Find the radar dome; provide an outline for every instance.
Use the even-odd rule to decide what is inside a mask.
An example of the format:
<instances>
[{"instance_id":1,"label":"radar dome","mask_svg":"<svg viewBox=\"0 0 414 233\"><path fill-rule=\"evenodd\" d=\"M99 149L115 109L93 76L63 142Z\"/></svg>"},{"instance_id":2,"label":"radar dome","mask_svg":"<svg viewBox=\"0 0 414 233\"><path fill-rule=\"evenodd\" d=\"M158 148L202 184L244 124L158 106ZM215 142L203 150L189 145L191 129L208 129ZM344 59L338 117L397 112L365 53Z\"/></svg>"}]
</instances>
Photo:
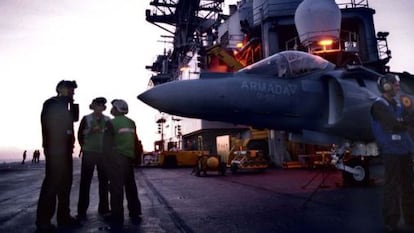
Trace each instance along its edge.
<instances>
[{"instance_id":1,"label":"radar dome","mask_svg":"<svg viewBox=\"0 0 414 233\"><path fill-rule=\"evenodd\" d=\"M300 38L300 42L305 45L309 45L313 42L321 40L323 38L330 38L334 40L338 40L340 31L341 21L341 12L334 0L305 0L297 7L295 14L295 24Z\"/></svg>"}]
</instances>

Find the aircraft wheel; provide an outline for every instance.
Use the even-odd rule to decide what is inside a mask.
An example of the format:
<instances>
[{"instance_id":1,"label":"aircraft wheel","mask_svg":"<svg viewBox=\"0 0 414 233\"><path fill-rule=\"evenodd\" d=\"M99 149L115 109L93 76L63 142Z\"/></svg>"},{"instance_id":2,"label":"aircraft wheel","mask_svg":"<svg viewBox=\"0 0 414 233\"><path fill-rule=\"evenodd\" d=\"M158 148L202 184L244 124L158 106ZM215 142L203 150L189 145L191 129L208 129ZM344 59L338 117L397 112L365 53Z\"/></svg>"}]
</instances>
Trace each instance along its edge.
<instances>
[{"instance_id":1,"label":"aircraft wheel","mask_svg":"<svg viewBox=\"0 0 414 233\"><path fill-rule=\"evenodd\" d=\"M200 177L201 175L200 171L200 167L198 166L200 166L198 162L197 164L194 168L194 172L197 177Z\"/></svg>"},{"instance_id":2,"label":"aircraft wheel","mask_svg":"<svg viewBox=\"0 0 414 233\"><path fill-rule=\"evenodd\" d=\"M225 163L221 163L220 166L219 171L220 175L224 176L226 172L226 164Z\"/></svg>"},{"instance_id":3,"label":"aircraft wheel","mask_svg":"<svg viewBox=\"0 0 414 233\"><path fill-rule=\"evenodd\" d=\"M149 166L151 164L152 156L150 155L144 155L143 158L143 165L145 166Z\"/></svg>"},{"instance_id":4,"label":"aircraft wheel","mask_svg":"<svg viewBox=\"0 0 414 233\"><path fill-rule=\"evenodd\" d=\"M238 166L236 164L232 164L231 166L231 170L232 174L236 174L238 169Z\"/></svg>"},{"instance_id":5,"label":"aircraft wheel","mask_svg":"<svg viewBox=\"0 0 414 233\"><path fill-rule=\"evenodd\" d=\"M163 168L176 168L177 166L177 159L175 155L167 155L164 157L164 161Z\"/></svg>"},{"instance_id":6,"label":"aircraft wheel","mask_svg":"<svg viewBox=\"0 0 414 233\"><path fill-rule=\"evenodd\" d=\"M369 175L370 177L369 168L367 162L358 158L353 158L345 162L345 166L346 165L355 169L359 171L359 174L354 174L347 172L343 171L343 178L344 184L353 185L368 185L369 183Z\"/></svg>"}]
</instances>

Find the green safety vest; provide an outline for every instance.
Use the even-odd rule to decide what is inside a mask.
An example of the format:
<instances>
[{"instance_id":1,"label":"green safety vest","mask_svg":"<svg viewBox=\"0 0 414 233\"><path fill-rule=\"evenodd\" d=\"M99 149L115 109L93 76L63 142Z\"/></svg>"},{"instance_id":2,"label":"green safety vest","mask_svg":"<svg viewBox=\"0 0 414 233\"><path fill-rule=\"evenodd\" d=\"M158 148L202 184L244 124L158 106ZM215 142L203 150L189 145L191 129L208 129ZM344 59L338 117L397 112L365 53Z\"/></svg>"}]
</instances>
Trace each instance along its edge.
<instances>
[{"instance_id":1,"label":"green safety vest","mask_svg":"<svg viewBox=\"0 0 414 233\"><path fill-rule=\"evenodd\" d=\"M123 115L119 116L115 116L111 121L114 128L114 149L119 153L123 155L131 158L135 158L135 148L136 126L134 121Z\"/></svg>"},{"instance_id":2,"label":"green safety vest","mask_svg":"<svg viewBox=\"0 0 414 233\"><path fill-rule=\"evenodd\" d=\"M85 116L86 123L86 127L82 132L84 136L84 141L82 146L82 150L84 151L95 152L103 152L103 138L105 127L106 122L110 120L111 119L107 116L103 115L103 117L98 121L93 114L90 114Z\"/></svg>"}]
</instances>

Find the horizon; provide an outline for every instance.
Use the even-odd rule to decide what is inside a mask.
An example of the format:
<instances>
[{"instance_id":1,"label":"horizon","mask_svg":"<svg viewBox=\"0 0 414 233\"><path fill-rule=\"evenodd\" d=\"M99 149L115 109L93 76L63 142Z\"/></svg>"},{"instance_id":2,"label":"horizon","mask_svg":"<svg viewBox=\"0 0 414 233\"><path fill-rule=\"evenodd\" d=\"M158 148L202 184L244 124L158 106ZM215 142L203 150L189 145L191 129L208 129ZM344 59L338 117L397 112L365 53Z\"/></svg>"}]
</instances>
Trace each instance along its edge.
<instances>
[{"instance_id":1,"label":"horizon","mask_svg":"<svg viewBox=\"0 0 414 233\"><path fill-rule=\"evenodd\" d=\"M0 149L0 164L6 163L17 162L21 162L23 159L23 154L24 150L22 150L19 148L10 148L8 149ZM34 150L36 150L37 149L29 150L31 149L26 149L27 151L27 156L25 161L28 162L28 161L31 162ZM41 153L40 160L44 160L43 150L44 149L40 148L39 149Z\"/></svg>"}]
</instances>

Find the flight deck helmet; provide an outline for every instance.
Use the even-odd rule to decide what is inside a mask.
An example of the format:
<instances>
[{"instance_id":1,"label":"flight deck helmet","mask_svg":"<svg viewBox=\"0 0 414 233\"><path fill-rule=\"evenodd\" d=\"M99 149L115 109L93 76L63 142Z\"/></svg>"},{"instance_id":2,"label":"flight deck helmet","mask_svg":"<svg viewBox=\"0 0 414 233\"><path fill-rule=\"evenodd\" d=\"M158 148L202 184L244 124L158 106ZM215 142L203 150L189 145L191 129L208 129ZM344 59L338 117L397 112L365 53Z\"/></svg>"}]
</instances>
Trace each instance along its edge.
<instances>
[{"instance_id":1,"label":"flight deck helmet","mask_svg":"<svg viewBox=\"0 0 414 233\"><path fill-rule=\"evenodd\" d=\"M112 105L119 113L126 114L128 113L128 105L125 100L119 99L113 99L111 103Z\"/></svg>"},{"instance_id":2,"label":"flight deck helmet","mask_svg":"<svg viewBox=\"0 0 414 233\"><path fill-rule=\"evenodd\" d=\"M96 106L103 106L105 111L106 107L105 105L107 102L106 98L102 97L98 97L94 99L93 99L92 103L89 106L89 107L92 111L95 107Z\"/></svg>"}]
</instances>

